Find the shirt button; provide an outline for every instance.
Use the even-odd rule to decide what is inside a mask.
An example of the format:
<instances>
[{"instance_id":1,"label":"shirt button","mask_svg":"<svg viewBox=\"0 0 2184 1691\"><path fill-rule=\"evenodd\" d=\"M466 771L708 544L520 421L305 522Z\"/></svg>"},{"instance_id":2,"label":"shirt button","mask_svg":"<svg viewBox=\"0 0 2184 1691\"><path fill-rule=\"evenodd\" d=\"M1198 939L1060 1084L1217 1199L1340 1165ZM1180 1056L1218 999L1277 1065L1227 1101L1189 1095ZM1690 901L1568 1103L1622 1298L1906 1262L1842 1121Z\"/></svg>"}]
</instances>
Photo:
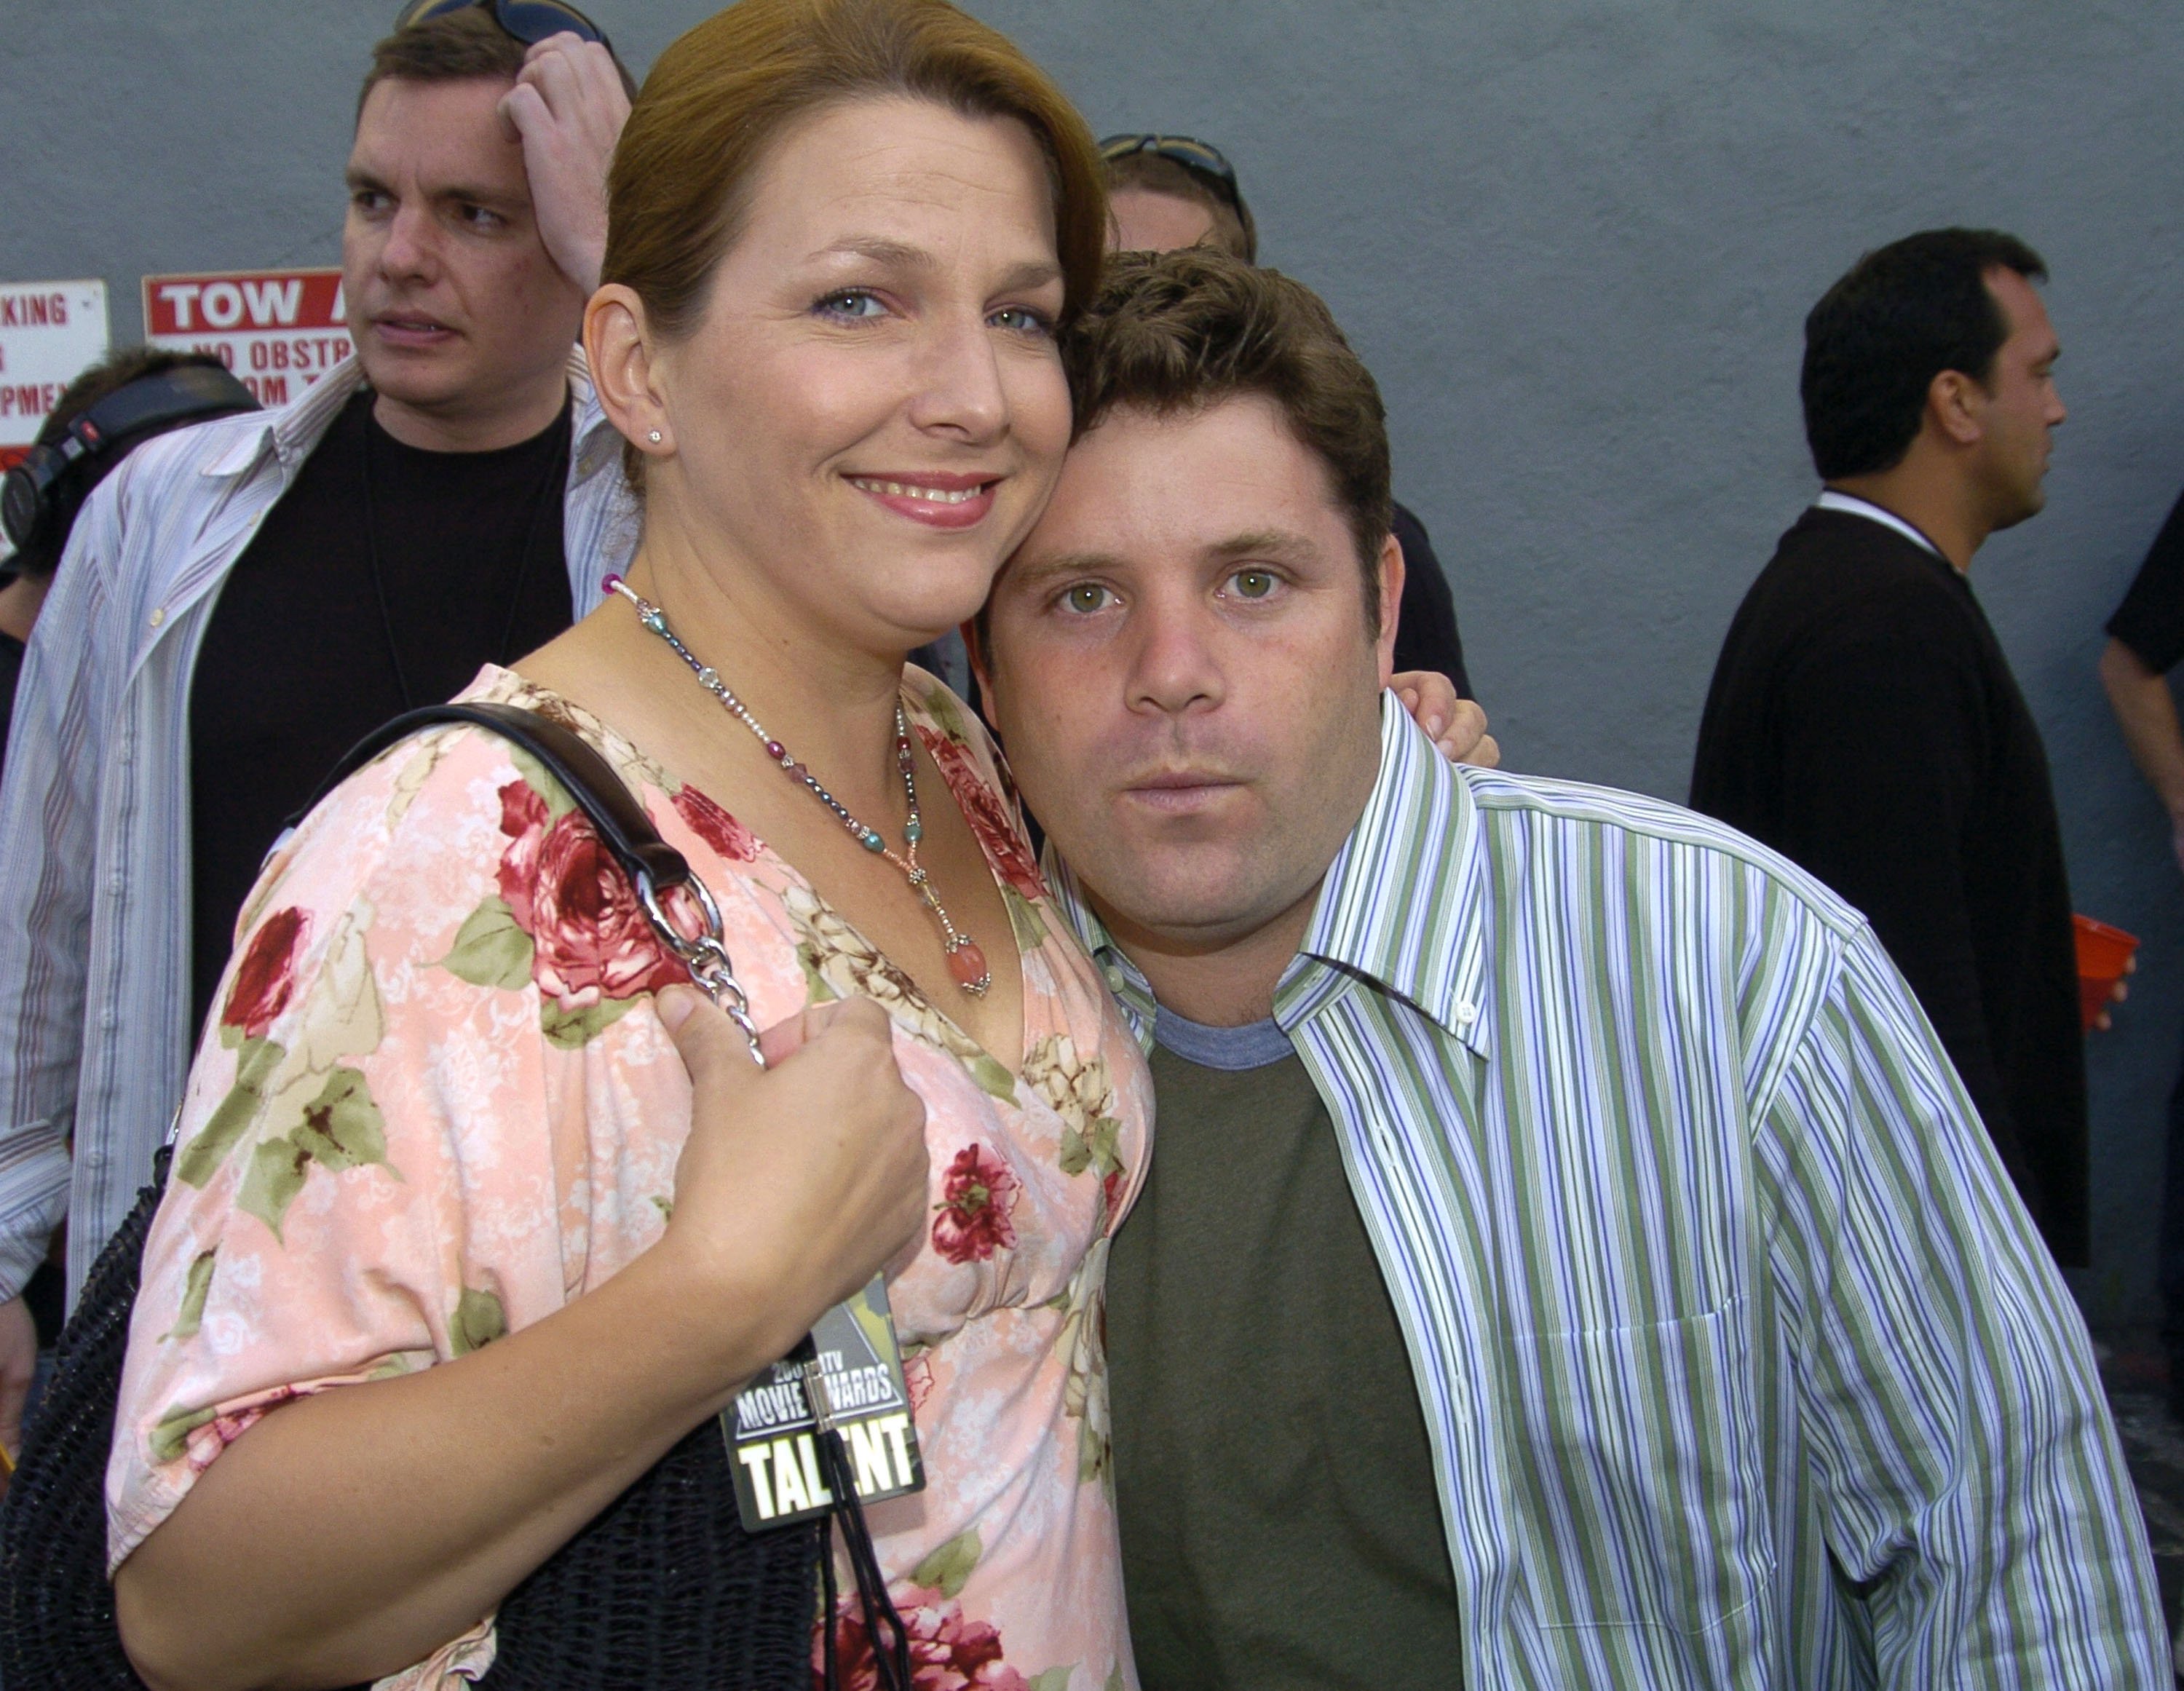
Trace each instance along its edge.
<instances>
[{"instance_id":1,"label":"shirt button","mask_svg":"<svg viewBox=\"0 0 2184 1691\"><path fill-rule=\"evenodd\" d=\"M101 1169L105 1165L107 1160L106 1154L99 1149L93 1148L84 1150L81 1154L81 1160L86 1167L95 1170Z\"/></svg>"},{"instance_id":2,"label":"shirt button","mask_svg":"<svg viewBox=\"0 0 2184 1691\"><path fill-rule=\"evenodd\" d=\"M155 629L160 626L165 619L166 614L164 608L156 608L150 614L148 620L149 626Z\"/></svg>"},{"instance_id":3,"label":"shirt button","mask_svg":"<svg viewBox=\"0 0 2184 1691\"><path fill-rule=\"evenodd\" d=\"M103 1030L111 1031L117 1024L118 1018L114 1010L109 1009L100 1012L99 1025Z\"/></svg>"},{"instance_id":4,"label":"shirt button","mask_svg":"<svg viewBox=\"0 0 2184 1691\"><path fill-rule=\"evenodd\" d=\"M1468 1025L1477 1018L1477 1007L1468 1001L1462 1001L1456 1005L1454 1014L1456 1021L1460 1025Z\"/></svg>"},{"instance_id":5,"label":"shirt button","mask_svg":"<svg viewBox=\"0 0 2184 1691\"><path fill-rule=\"evenodd\" d=\"M1119 992L1123 987L1124 981L1123 971L1117 965L1110 964L1103 968L1102 973L1111 989Z\"/></svg>"},{"instance_id":6,"label":"shirt button","mask_svg":"<svg viewBox=\"0 0 2184 1691\"><path fill-rule=\"evenodd\" d=\"M125 876L122 871L117 871L109 877L109 891L113 893L118 895L123 892L125 882Z\"/></svg>"}]
</instances>

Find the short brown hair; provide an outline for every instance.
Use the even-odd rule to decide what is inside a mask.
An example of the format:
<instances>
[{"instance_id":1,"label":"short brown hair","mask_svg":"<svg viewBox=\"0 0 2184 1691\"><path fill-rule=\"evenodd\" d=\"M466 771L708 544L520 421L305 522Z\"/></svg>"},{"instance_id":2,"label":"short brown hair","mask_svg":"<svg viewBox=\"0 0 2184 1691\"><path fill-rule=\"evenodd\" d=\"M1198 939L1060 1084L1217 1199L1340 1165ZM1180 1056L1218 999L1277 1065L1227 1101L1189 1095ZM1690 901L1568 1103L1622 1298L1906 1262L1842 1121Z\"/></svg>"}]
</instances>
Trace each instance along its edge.
<instances>
[{"instance_id":1,"label":"short brown hair","mask_svg":"<svg viewBox=\"0 0 2184 1691\"><path fill-rule=\"evenodd\" d=\"M525 66L528 47L500 28L489 8L472 6L396 31L377 43L358 99L358 116L374 86L389 79L434 82L481 79L515 81ZM617 58L616 64L626 91L633 100L638 92L636 81Z\"/></svg>"},{"instance_id":2,"label":"short brown hair","mask_svg":"<svg viewBox=\"0 0 2184 1691\"><path fill-rule=\"evenodd\" d=\"M743 0L681 36L655 63L626 125L609 175L609 231L601 280L629 286L643 300L649 323L671 339L688 333L703 311L717 264L737 235L749 186L771 143L792 121L837 102L894 94L929 101L967 116L1014 119L1030 131L1047 161L1054 194L1057 253L1064 281L1064 323L1085 308L1100 274L1107 217L1101 164L1089 129L1061 90L1008 39L942 0ZM641 481L642 456L625 452L632 484Z\"/></svg>"},{"instance_id":3,"label":"short brown hair","mask_svg":"<svg viewBox=\"0 0 2184 1691\"><path fill-rule=\"evenodd\" d=\"M1139 151L1106 163L1106 185L1110 194L1129 188L1185 201L1205 209L1212 220L1211 240L1215 246L1247 264L1256 262L1256 228L1240 197L1233 203L1210 183L1179 163L1149 151Z\"/></svg>"},{"instance_id":4,"label":"short brown hair","mask_svg":"<svg viewBox=\"0 0 2184 1691\"><path fill-rule=\"evenodd\" d=\"M1384 407L1375 383L1315 292L1293 280L1201 245L1158 254L1117 254L1093 304L1064 333L1061 344L1075 403L1075 433L1080 438L1120 407L1163 415L1196 411L1237 396L1262 395L1278 404L1296 439L1323 463L1336 501L1346 515L1365 580L1368 628L1379 634L1379 558L1391 526L1390 462Z\"/></svg>"}]
</instances>

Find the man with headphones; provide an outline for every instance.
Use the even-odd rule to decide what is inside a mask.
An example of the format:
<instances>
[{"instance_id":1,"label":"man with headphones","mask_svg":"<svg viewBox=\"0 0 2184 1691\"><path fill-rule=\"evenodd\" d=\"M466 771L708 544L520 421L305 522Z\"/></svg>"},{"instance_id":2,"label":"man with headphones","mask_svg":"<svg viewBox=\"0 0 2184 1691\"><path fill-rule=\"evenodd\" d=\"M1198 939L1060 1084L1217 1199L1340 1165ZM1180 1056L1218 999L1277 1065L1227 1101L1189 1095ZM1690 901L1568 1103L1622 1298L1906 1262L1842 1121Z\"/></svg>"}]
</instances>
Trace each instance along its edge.
<instances>
[{"instance_id":1,"label":"man with headphones","mask_svg":"<svg viewBox=\"0 0 2184 1691\"><path fill-rule=\"evenodd\" d=\"M0 479L0 529L11 549L0 561L0 771L25 648L77 515L92 492L137 445L187 424L258 409L250 392L212 355L132 347L111 354L80 374L60 395L29 453ZM23 1330L34 1329L37 1348L49 1347L59 1333L62 1277L51 1260L38 1267L20 1299L0 1306L0 1395L11 1399L30 1384L35 1353ZM13 1443L13 1430L0 1427L0 1438Z\"/></svg>"},{"instance_id":2,"label":"man with headphones","mask_svg":"<svg viewBox=\"0 0 2184 1691\"><path fill-rule=\"evenodd\" d=\"M0 796L0 1447L15 1447L33 1338L20 1294L65 1215L70 1298L148 1176L248 888L283 820L353 740L404 708L448 697L488 661L507 661L566 627L634 543L635 512L575 341L604 248L604 172L634 89L596 26L560 0L411 0L372 55L348 164L343 290L355 355L282 409L205 421L150 440L95 490L75 522L25 660Z\"/></svg>"},{"instance_id":3,"label":"man with headphones","mask_svg":"<svg viewBox=\"0 0 2184 1691\"><path fill-rule=\"evenodd\" d=\"M258 407L249 391L211 354L136 348L113 353L79 374L59 397L28 454L0 479L0 529L11 549L0 560L0 759L4 750L15 691L28 642L75 517L92 488L138 444L172 428Z\"/></svg>"}]
</instances>

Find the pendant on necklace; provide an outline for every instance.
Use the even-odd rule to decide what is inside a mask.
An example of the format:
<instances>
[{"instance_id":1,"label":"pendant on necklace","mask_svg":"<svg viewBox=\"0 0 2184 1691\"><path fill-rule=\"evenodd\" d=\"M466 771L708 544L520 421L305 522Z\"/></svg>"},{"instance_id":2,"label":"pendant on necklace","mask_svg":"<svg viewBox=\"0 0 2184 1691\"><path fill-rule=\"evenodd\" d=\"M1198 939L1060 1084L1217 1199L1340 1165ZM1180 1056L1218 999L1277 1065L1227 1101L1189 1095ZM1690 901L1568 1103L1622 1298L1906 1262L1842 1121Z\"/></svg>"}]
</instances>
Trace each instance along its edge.
<instances>
[{"instance_id":1,"label":"pendant on necklace","mask_svg":"<svg viewBox=\"0 0 2184 1691\"><path fill-rule=\"evenodd\" d=\"M619 575L610 574L602 583L602 591L620 595L635 606L643 626L666 642L689 666L701 685L759 740L768 758L826 806L863 848L883 856L901 871L939 926L950 977L968 995L982 998L992 984L989 965L981 946L957 930L917 857L923 831L915 783L913 752L905 712L899 697L894 709L896 763L908 800L902 854L888 848L883 836L853 815L779 741L769 734L710 665L702 663L672 631L663 609L640 597Z\"/></svg>"}]
</instances>

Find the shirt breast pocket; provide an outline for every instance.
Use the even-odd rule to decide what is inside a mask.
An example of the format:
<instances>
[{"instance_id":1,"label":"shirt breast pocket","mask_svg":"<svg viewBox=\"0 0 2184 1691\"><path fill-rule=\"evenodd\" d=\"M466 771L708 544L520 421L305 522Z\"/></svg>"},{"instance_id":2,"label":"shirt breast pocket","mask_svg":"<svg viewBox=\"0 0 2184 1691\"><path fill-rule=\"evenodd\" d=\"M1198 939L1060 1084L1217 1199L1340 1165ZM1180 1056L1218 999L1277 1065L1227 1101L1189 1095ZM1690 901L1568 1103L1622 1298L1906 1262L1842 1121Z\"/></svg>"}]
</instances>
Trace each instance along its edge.
<instances>
[{"instance_id":1,"label":"shirt breast pocket","mask_svg":"<svg viewBox=\"0 0 2184 1691\"><path fill-rule=\"evenodd\" d=\"M1765 1653L1767 1596L1774 1575L1767 1471L1754 1389L1748 1300L1740 1297L1702 1315L1636 1326L1519 1335L1515 1343L1522 1507L1546 1530L1532 1583L1537 1621L1544 1629L1631 1628L1616 1649L1648 1660L1654 1685L1741 1685Z\"/></svg>"}]
</instances>

